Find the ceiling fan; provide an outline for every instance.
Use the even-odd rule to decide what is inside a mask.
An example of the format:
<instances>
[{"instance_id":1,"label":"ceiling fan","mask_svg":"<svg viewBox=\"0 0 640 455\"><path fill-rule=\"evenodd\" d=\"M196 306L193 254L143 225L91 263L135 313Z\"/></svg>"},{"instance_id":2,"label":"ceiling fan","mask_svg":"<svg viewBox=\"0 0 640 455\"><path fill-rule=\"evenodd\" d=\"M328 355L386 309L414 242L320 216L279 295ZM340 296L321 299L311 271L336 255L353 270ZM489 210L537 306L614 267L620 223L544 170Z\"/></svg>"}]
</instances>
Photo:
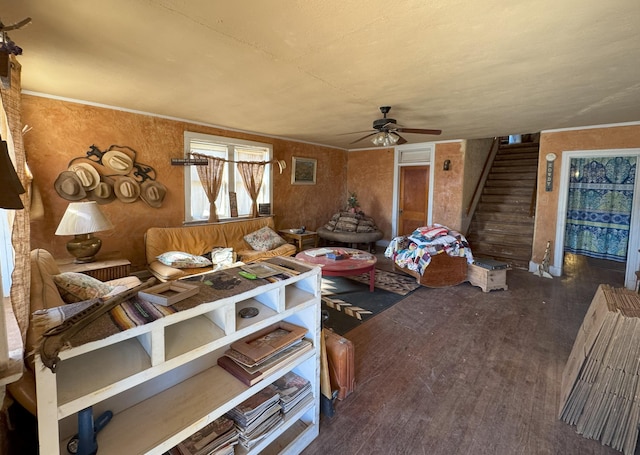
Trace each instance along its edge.
<instances>
[{"instance_id":1,"label":"ceiling fan","mask_svg":"<svg viewBox=\"0 0 640 455\"><path fill-rule=\"evenodd\" d=\"M442 130L430 129L406 128L397 124L396 119L386 117L392 107L389 106L382 106L379 108L384 117L373 121L373 129L374 131L350 143L352 144L356 143L367 138L372 137L372 141L374 145L389 146L398 144L399 145L403 144L408 141L398 134L402 132L408 133L437 135L441 134Z\"/></svg>"}]
</instances>

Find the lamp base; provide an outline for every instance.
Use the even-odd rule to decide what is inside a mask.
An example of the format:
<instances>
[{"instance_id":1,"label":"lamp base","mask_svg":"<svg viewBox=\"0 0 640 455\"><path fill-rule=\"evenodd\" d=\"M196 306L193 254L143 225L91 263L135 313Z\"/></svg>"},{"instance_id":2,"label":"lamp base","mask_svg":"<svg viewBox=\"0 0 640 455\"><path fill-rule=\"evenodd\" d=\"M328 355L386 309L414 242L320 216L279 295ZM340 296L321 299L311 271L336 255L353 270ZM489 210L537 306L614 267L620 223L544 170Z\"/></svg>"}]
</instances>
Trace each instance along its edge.
<instances>
[{"instance_id":1,"label":"lamp base","mask_svg":"<svg viewBox=\"0 0 640 455\"><path fill-rule=\"evenodd\" d=\"M76 258L74 262L77 263L86 263L95 261L95 255L99 252L102 243L100 239L92 235L94 234L78 234L73 237L75 238L68 242L66 246L69 253Z\"/></svg>"}]
</instances>

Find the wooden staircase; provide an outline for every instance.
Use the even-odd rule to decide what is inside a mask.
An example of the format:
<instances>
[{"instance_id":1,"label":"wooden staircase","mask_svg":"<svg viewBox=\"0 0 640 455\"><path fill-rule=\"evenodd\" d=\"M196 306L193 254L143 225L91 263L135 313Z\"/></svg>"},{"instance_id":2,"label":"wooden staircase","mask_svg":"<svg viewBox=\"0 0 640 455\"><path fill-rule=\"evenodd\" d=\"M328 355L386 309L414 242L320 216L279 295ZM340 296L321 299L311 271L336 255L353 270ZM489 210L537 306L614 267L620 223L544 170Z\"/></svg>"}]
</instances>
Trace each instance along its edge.
<instances>
[{"instance_id":1,"label":"wooden staircase","mask_svg":"<svg viewBox=\"0 0 640 455\"><path fill-rule=\"evenodd\" d=\"M500 145L470 225L467 237L474 256L492 258L508 263L513 267L528 269L532 251L535 203L532 203L536 189L537 168L539 151L539 143L506 144Z\"/></svg>"}]
</instances>

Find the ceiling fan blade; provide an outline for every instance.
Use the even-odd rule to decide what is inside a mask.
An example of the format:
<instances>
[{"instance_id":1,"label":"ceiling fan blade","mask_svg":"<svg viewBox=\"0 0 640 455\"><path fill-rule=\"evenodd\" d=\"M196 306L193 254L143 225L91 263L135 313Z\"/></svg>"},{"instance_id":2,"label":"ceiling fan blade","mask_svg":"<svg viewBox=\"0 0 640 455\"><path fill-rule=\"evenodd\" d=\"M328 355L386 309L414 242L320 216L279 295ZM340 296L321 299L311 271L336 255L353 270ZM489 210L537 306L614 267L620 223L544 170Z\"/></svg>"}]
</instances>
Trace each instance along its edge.
<instances>
[{"instance_id":1,"label":"ceiling fan blade","mask_svg":"<svg viewBox=\"0 0 640 455\"><path fill-rule=\"evenodd\" d=\"M6 32L9 31L19 29L27 25L31 22L31 19L32 18L28 17L16 23L8 25L3 25L5 24L0 23L0 31Z\"/></svg>"},{"instance_id":2,"label":"ceiling fan blade","mask_svg":"<svg viewBox=\"0 0 640 455\"><path fill-rule=\"evenodd\" d=\"M368 129L370 130L356 131L355 131L347 133L342 133L336 135L338 136L348 135L362 133L366 133L376 131L374 130Z\"/></svg>"},{"instance_id":3,"label":"ceiling fan blade","mask_svg":"<svg viewBox=\"0 0 640 455\"><path fill-rule=\"evenodd\" d=\"M401 145L407 143L407 140L401 136L396 132L394 132L399 138L399 139L396 144L397 145Z\"/></svg>"},{"instance_id":4,"label":"ceiling fan blade","mask_svg":"<svg viewBox=\"0 0 640 455\"><path fill-rule=\"evenodd\" d=\"M411 128L397 127L396 131L408 133L422 134L439 135L443 132L441 130L431 129L421 129Z\"/></svg>"},{"instance_id":5,"label":"ceiling fan blade","mask_svg":"<svg viewBox=\"0 0 640 455\"><path fill-rule=\"evenodd\" d=\"M350 143L351 144L357 143L358 142L375 135L379 133L380 132L376 131L372 133L371 133L360 138Z\"/></svg>"}]
</instances>

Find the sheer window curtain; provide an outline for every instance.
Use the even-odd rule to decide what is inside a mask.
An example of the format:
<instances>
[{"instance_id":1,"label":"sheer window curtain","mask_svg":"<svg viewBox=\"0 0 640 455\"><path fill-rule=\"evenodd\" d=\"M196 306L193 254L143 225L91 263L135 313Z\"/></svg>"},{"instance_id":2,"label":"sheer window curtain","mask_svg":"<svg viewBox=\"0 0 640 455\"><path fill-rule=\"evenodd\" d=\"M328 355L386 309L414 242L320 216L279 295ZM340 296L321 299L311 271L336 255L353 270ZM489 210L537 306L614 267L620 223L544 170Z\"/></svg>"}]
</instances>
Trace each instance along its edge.
<instances>
[{"instance_id":1,"label":"sheer window curtain","mask_svg":"<svg viewBox=\"0 0 640 455\"><path fill-rule=\"evenodd\" d=\"M208 159L208 166L197 166L197 172L206 195L209 201L209 222L217 222L218 220L216 206L215 202L221 187L225 160L198 153L190 153L195 158Z\"/></svg>"},{"instance_id":2,"label":"sheer window curtain","mask_svg":"<svg viewBox=\"0 0 640 455\"><path fill-rule=\"evenodd\" d=\"M10 63L11 67L11 88L0 87L1 99L2 103L0 125L0 132L7 143L10 155L15 163L16 172L27 193L21 196L22 201L25 208L21 210L10 211L9 218L9 224L11 231L11 242L14 252L14 266L11 278L10 298L13 311L17 321L24 342L29 321L30 307L30 222L29 214L30 204L29 180L26 164L26 160L22 137L21 110L21 66L12 55Z\"/></svg>"},{"instance_id":3,"label":"sheer window curtain","mask_svg":"<svg viewBox=\"0 0 640 455\"><path fill-rule=\"evenodd\" d=\"M636 169L636 157L629 157L579 158L571 159L570 180L567 207L565 241L565 251L590 257L621 262L626 262Z\"/></svg>"},{"instance_id":4,"label":"sheer window curtain","mask_svg":"<svg viewBox=\"0 0 640 455\"><path fill-rule=\"evenodd\" d=\"M263 179L266 162L238 162L237 164L239 172L242 177L245 188L249 194L252 202L251 209L251 217L258 217L258 208L257 201Z\"/></svg>"}]
</instances>

